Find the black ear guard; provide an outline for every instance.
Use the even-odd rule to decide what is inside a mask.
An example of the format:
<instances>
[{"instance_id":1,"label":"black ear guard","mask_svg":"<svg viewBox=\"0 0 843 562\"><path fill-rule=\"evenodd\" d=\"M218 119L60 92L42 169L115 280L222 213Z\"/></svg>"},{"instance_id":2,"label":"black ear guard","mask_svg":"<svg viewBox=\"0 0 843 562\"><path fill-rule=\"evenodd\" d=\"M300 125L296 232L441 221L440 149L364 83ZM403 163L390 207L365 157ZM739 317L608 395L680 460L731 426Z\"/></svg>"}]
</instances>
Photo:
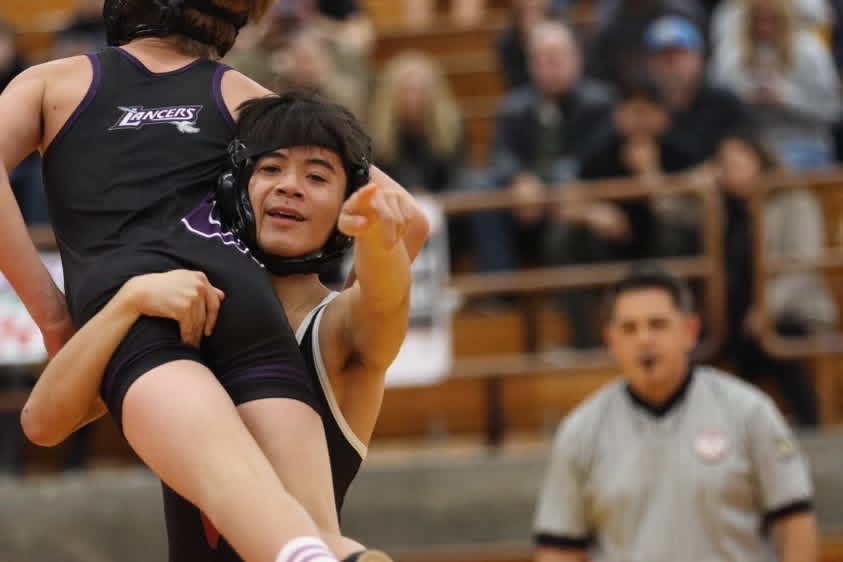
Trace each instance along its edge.
<instances>
[{"instance_id":1,"label":"black ear guard","mask_svg":"<svg viewBox=\"0 0 843 562\"><path fill-rule=\"evenodd\" d=\"M228 145L228 169L220 176L216 188L216 198L222 224L233 232L251 247L256 247L255 217L248 195L248 181L252 174L254 166L254 158L250 156L248 149L239 139L235 139Z\"/></svg>"},{"instance_id":2,"label":"black ear guard","mask_svg":"<svg viewBox=\"0 0 843 562\"><path fill-rule=\"evenodd\" d=\"M248 193L248 184L254 169L255 163L261 156L278 148L253 152L248 149L242 141L234 139L228 147L229 168L220 176L216 188L216 197L222 224L249 246L250 250L265 266L270 273L281 276L286 275L320 273L341 258L353 243L353 239L341 233L336 227L321 250L316 254L294 258L288 258L268 254L260 249L257 238L255 214ZM347 170L349 179L346 198L350 197L355 191L369 182L369 162L365 160Z\"/></svg>"}]
</instances>

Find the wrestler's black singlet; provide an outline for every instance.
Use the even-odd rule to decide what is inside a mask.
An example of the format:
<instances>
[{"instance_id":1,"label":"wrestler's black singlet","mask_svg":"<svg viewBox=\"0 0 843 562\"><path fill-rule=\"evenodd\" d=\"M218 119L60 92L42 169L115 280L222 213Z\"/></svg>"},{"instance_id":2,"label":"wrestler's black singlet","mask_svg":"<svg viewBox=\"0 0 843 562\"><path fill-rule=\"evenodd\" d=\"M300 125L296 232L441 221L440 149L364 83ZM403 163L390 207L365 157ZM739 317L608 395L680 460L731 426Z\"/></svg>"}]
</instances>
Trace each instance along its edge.
<instances>
[{"instance_id":1,"label":"wrestler's black singlet","mask_svg":"<svg viewBox=\"0 0 843 562\"><path fill-rule=\"evenodd\" d=\"M337 513L340 513L348 488L355 477L366 454L366 447L352 432L341 413L335 399L323 364L318 340L319 326L324 308L333 295L310 313L299 328L297 338L320 404L327 442L333 481ZM166 486L162 484L169 546L169 562L242 562L240 558L197 508Z\"/></svg>"},{"instance_id":2,"label":"wrestler's black singlet","mask_svg":"<svg viewBox=\"0 0 843 562\"><path fill-rule=\"evenodd\" d=\"M207 200L222 170L235 124L221 96L221 82L227 66L201 59L173 72L154 73L121 48L109 48L89 56L94 75L87 95L44 154L44 174L52 220L64 268L65 290L73 320L79 326L91 318L131 276L182 268L204 271L214 285L226 292L214 334L204 340L201 351L182 345L175 321L144 317L134 326L113 357L104 377L102 395L119 424L123 399L133 381L155 367L177 359L200 360L212 369L236 403L266 397L293 397L317 407L315 396L292 332L264 269L242 246L215 223L203 229L191 228L183 219L188 216L211 221Z\"/></svg>"}]
</instances>

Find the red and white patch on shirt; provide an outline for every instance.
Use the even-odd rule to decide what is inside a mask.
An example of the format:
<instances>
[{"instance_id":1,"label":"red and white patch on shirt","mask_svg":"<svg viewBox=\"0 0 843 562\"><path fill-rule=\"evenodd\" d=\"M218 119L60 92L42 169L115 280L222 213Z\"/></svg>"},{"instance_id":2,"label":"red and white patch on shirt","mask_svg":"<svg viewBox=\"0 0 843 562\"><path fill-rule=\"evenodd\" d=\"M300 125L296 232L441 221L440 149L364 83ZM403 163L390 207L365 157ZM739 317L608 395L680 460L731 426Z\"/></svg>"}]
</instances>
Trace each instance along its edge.
<instances>
[{"instance_id":1,"label":"red and white patch on shirt","mask_svg":"<svg viewBox=\"0 0 843 562\"><path fill-rule=\"evenodd\" d=\"M730 446L728 436L724 431L714 428L704 430L698 434L695 440L694 447L695 452L702 461L709 463L714 463L722 461L728 453Z\"/></svg>"}]
</instances>

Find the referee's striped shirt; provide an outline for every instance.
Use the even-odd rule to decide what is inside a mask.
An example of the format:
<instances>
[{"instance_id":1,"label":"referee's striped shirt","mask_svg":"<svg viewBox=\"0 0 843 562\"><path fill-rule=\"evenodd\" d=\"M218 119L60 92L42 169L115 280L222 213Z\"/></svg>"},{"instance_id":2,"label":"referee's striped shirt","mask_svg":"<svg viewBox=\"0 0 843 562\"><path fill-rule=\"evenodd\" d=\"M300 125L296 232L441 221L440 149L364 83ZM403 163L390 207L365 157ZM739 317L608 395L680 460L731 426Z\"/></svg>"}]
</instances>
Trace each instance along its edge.
<instances>
[{"instance_id":1,"label":"referee's striped shirt","mask_svg":"<svg viewBox=\"0 0 843 562\"><path fill-rule=\"evenodd\" d=\"M535 539L539 546L591 549L592 559L619 562L678 562L757 561L771 559L771 551L763 530L778 517L811 509L812 488L807 468L789 428L772 401L759 390L712 367L694 367L681 389L661 410L654 410L638 399L622 381L610 385L576 409L559 425L535 518Z\"/></svg>"}]
</instances>

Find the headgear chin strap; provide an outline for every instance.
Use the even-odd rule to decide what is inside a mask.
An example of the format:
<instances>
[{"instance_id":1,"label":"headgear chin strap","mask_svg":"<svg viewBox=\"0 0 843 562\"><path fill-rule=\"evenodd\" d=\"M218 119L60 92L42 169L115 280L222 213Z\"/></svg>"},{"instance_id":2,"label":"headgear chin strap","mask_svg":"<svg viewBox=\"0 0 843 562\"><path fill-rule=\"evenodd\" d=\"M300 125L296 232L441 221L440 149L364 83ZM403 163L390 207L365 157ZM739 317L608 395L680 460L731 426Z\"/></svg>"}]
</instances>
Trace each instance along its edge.
<instances>
[{"instance_id":1,"label":"headgear chin strap","mask_svg":"<svg viewBox=\"0 0 843 562\"><path fill-rule=\"evenodd\" d=\"M220 45L220 41L212 36L210 32L203 28L186 22L182 15L185 8L193 9L206 15L220 19L229 23L238 31L248 22L248 15L239 14L215 5L209 0L153 0L153 5L144 22L128 27L125 11L128 0L105 0L103 11L108 45L117 46L125 44L135 39L146 37L164 37L174 34L184 35L199 42L216 48L222 57L233 46L233 42Z\"/></svg>"},{"instance_id":2,"label":"headgear chin strap","mask_svg":"<svg viewBox=\"0 0 843 562\"><path fill-rule=\"evenodd\" d=\"M291 258L269 254L263 251L258 244L255 214L249 198L248 187L256 162L263 156L284 147L281 145L251 150L239 139L235 139L229 144L228 151L230 169L224 172L220 177L217 185L216 196L222 224L247 244L255 257L261 261L270 273L280 276L321 273L342 258L353 243L353 239L342 234L336 226L324 246L317 253L307 256ZM347 169L348 183L345 198L349 197L358 189L369 182L369 164L365 160Z\"/></svg>"}]
</instances>

